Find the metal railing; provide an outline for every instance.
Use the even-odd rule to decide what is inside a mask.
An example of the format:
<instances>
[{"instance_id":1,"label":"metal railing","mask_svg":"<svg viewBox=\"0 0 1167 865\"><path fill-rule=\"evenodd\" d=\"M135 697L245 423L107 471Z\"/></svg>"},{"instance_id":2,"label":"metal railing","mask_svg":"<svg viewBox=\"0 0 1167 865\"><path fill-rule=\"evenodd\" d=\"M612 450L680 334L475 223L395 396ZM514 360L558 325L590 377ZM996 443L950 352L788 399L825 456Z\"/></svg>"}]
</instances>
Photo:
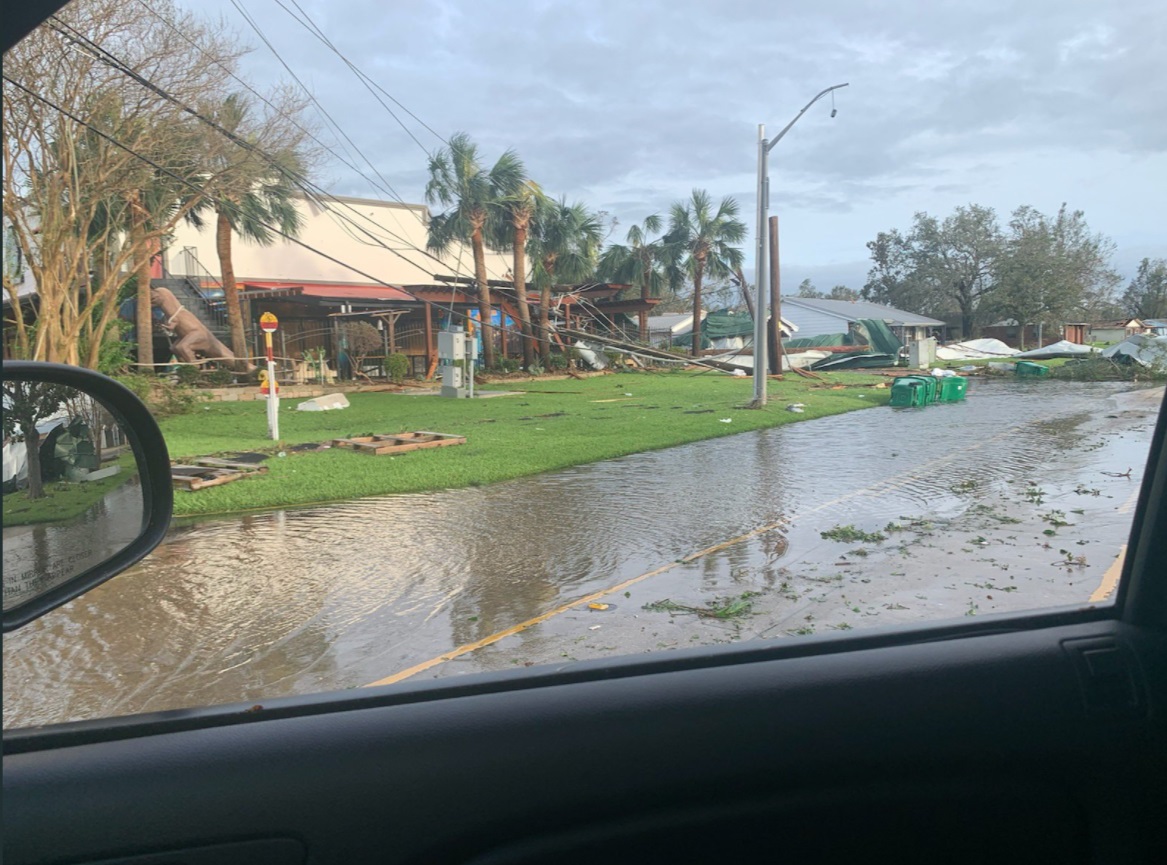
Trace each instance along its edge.
<instances>
[{"instance_id":1,"label":"metal railing","mask_svg":"<svg viewBox=\"0 0 1167 865\"><path fill-rule=\"evenodd\" d=\"M222 291L221 281L205 267L198 258L196 247L186 246L177 254L175 261L175 267L171 268L171 278L183 280L188 300L192 300L197 308L192 311L213 330L226 331L228 327L225 301L221 294L217 297L213 295L214 290Z\"/></svg>"}]
</instances>

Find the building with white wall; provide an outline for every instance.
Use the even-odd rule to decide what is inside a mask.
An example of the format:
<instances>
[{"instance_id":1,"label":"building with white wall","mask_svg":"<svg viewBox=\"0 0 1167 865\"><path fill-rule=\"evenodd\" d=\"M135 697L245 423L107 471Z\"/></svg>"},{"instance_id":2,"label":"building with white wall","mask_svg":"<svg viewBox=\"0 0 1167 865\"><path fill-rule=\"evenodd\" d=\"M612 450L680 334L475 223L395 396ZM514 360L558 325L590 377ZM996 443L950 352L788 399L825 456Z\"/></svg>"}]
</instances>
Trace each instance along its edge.
<instances>
[{"instance_id":1,"label":"building with white wall","mask_svg":"<svg viewBox=\"0 0 1167 865\"><path fill-rule=\"evenodd\" d=\"M234 234L232 241L232 260L237 284L259 287L328 286L418 285L435 283L435 276L474 276L473 256L469 247L457 244L443 256L426 252L429 211L425 205L340 196L323 206L302 198L297 205L304 221L296 243L280 238L265 248ZM165 269L171 276L220 277L214 219L208 219L201 230L184 223L175 228L165 255ZM486 258L488 277L494 279L510 278L510 255L488 252Z\"/></svg>"}]
</instances>

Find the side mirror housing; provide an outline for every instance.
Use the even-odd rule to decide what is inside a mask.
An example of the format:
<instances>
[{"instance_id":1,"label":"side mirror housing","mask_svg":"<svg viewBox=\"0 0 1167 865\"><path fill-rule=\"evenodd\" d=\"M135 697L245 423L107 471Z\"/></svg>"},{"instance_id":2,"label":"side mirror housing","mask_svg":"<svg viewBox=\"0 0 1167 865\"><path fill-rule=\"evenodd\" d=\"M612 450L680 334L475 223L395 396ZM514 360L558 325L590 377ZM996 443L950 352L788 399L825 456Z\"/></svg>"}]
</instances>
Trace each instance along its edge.
<instances>
[{"instance_id":1,"label":"side mirror housing","mask_svg":"<svg viewBox=\"0 0 1167 865\"><path fill-rule=\"evenodd\" d=\"M6 361L3 365L3 633L11 632L94 588L139 561L161 542L169 526L173 505L169 455L159 427L143 402L119 382L88 369L40 362Z\"/></svg>"}]
</instances>

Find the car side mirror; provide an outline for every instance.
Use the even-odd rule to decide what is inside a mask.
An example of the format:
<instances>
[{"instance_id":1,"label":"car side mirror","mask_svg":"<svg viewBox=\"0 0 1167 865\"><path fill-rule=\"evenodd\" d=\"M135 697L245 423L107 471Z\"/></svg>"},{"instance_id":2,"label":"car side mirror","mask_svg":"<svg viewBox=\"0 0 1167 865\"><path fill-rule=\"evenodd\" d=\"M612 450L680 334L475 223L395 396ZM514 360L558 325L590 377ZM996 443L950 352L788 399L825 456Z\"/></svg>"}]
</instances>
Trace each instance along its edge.
<instances>
[{"instance_id":1,"label":"car side mirror","mask_svg":"<svg viewBox=\"0 0 1167 865\"><path fill-rule=\"evenodd\" d=\"M3 406L3 633L11 632L90 590L139 561L162 541L171 520L173 501L168 451L160 430L146 406L131 391L111 378L83 368L37 362L5 361L2 368Z\"/></svg>"}]
</instances>

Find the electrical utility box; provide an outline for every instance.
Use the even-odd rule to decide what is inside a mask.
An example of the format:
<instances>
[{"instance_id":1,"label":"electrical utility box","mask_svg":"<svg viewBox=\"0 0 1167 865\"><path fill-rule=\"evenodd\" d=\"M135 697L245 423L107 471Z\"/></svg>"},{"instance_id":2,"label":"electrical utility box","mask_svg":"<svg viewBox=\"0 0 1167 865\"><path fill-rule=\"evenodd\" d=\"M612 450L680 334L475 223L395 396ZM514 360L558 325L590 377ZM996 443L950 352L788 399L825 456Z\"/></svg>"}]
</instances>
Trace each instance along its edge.
<instances>
[{"instance_id":1,"label":"electrical utility box","mask_svg":"<svg viewBox=\"0 0 1167 865\"><path fill-rule=\"evenodd\" d=\"M462 330L456 331L443 331L438 333L438 351L440 362L445 365L448 361L463 361L466 357L466 335Z\"/></svg>"},{"instance_id":2,"label":"electrical utility box","mask_svg":"<svg viewBox=\"0 0 1167 865\"><path fill-rule=\"evenodd\" d=\"M929 337L929 338L913 341L909 346L909 358L908 367L914 369L928 369L935 365L936 357L936 339Z\"/></svg>"},{"instance_id":3,"label":"electrical utility box","mask_svg":"<svg viewBox=\"0 0 1167 865\"><path fill-rule=\"evenodd\" d=\"M473 398L474 338L461 330L438 332L438 343L439 366L441 375L441 396L455 398Z\"/></svg>"}]
</instances>

